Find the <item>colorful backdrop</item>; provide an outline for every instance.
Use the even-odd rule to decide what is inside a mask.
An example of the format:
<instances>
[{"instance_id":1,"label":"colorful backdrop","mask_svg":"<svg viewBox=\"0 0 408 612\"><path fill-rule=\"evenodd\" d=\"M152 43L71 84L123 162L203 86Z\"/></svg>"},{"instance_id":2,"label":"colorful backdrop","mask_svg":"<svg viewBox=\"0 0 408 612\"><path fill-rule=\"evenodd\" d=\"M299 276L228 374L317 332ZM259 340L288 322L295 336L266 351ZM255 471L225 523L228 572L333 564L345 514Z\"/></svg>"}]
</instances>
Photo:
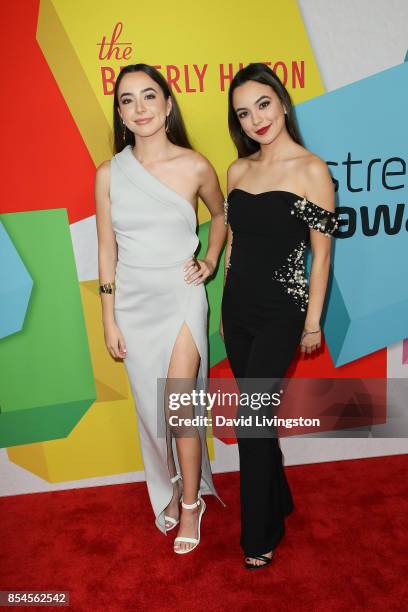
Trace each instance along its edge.
<instances>
[{"instance_id":1,"label":"colorful backdrop","mask_svg":"<svg viewBox=\"0 0 408 612\"><path fill-rule=\"evenodd\" d=\"M98 293L97 249L93 187L95 166L112 156L112 90L120 66L144 61L157 67L165 75L178 99L194 146L213 162L225 190L226 168L236 155L227 131L227 89L234 72L251 61L266 61L280 76L292 95L307 146L328 162L335 185L342 226L335 247L332 279L324 322L325 345L322 354L313 359L295 361L290 372L294 377L361 378L408 378L408 289L406 281L408 196L406 169L408 130L405 116L408 103L408 66L405 62L407 7L403 0L393 2L392 8L379 0L351 3L338 0L277 0L255 8L240 0L234 3L210 1L196 5L183 0L171 5L159 0L152 5L126 0L119 4L105 0L20 0L2 5L1 52L4 79L2 100L3 162L3 194L0 213L0 469L2 495L132 481L144 479L134 406L123 364L113 360L105 350ZM373 427L365 437L321 438L303 437L282 439L287 464L407 452L407 439L377 437ZM208 285L211 375L215 377L231 376L218 330L223 267ZM208 440L214 472L237 469L236 444L215 438ZM209 217L206 207L199 203L199 230L202 251L206 246Z\"/></svg>"}]
</instances>

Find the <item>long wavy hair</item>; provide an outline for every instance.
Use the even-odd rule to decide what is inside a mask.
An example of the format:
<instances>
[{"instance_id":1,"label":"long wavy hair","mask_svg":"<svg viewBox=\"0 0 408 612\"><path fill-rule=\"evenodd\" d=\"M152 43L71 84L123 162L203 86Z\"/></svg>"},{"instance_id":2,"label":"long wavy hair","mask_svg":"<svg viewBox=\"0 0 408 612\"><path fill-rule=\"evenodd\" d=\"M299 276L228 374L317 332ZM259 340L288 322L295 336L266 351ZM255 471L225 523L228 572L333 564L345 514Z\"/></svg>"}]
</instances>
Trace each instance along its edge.
<instances>
[{"instance_id":1,"label":"long wavy hair","mask_svg":"<svg viewBox=\"0 0 408 612\"><path fill-rule=\"evenodd\" d=\"M122 120L118 111L119 103L118 94L119 86L123 77L127 74L135 72L143 72L155 81L161 89L166 100L171 96L172 102L172 108L167 119L167 137L173 144L184 147L189 149L193 148L189 140L181 112L175 97L171 91L167 82L160 72L150 65L142 63L128 65L121 70L116 81L114 90L113 113L114 152L118 153L124 149L127 145L135 145L135 134L126 127L123 139L123 127Z\"/></svg>"},{"instance_id":2,"label":"long wavy hair","mask_svg":"<svg viewBox=\"0 0 408 612\"><path fill-rule=\"evenodd\" d=\"M228 95L228 124L231 137L237 149L238 157L245 157L255 152L260 149L260 144L251 138L247 136L241 128L241 124L233 107L232 100L234 90L241 85L249 81L253 81L270 86L277 95L286 111L285 118L285 122L287 130L292 139L298 144L303 145L303 141L298 126L292 101L290 95L275 72L266 65L262 63L251 63L237 72L230 84Z\"/></svg>"}]
</instances>

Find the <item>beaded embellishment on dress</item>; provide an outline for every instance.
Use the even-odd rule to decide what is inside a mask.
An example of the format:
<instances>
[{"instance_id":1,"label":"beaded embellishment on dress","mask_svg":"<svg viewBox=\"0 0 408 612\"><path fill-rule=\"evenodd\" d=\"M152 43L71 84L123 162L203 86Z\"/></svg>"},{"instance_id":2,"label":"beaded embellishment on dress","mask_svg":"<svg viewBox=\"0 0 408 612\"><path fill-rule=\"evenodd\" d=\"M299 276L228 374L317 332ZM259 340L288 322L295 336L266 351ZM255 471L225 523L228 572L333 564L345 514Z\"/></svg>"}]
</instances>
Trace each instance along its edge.
<instances>
[{"instance_id":1,"label":"beaded embellishment on dress","mask_svg":"<svg viewBox=\"0 0 408 612\"><path fill-rule=\"evenodd\" d=\"M228 225L228 205L229 207L228 197L225 197L224 204L224 224L227 225ZM231 268L230 258L228 258L228 260L226 268L229 269ZM232 247L232 240L231 242L231 249Z\"/></svg>"},{"instance_id":2,"label":"beaded embellishment on dress","mask_svg":"<svg viewBox=\"0 0 408 612\"><path fill-rule=\"evenodd\" d=\"M305 221L311 229L315 229L323 233L327 236L332 235L337 230L339 225L337 213L326 210L304 198L296 200L293 204L294 208L293 207L290 213Z\"/></svg>"},{"instance_id":3,"label":"beaded embellishment on dress","mask_svg":"<svg viewBox=\"0 0 408 612\"><path fill-rule=\"evenodd\" d=\"M289 295L293 298L295 302L300 308L302 312L305 312L308 301L308 285L305 276L305 256L306 244L303 240L290 254L287 258L287 262L273 272L273 279L281 283Z\"/></svg>"},{"instance_id":4,"label":"beaded embellishment on dress","mask_svg":"<svg viewBox=\"0 0 408 612\"><path fill-rule=\"evenodd\" d=\"M227 225L228 225L228 208L229 202L228 204L228 199L229 198L225 197L224 204L224 224Z\"/></svg>"}]
</instances>

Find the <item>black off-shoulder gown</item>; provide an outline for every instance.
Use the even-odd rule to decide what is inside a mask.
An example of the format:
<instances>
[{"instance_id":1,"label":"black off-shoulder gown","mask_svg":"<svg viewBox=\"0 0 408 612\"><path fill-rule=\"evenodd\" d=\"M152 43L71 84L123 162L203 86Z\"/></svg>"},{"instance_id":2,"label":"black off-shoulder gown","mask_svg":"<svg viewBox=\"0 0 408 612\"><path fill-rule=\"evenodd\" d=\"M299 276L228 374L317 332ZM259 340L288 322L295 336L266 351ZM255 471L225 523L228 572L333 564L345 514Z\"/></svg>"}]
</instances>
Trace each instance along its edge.
<instances>
[{"instance_id":1,"label":"black off-shoulder gown","mask_svg":"<svg viewBox=\"0 0 408 612\"><path fill-rule=\"evenodd\" d=\"M235 378L241 391L274 391L270 380L284 377L299 345L306 315L308 300L308 285L305 274L305 255L310 239L310 230L316 230L330 237L338 227L338 215L290 192L277 190L254 194L233 188L225 202L225 221L230 224L233 235L232 245L222 303L222 314L226 352ZM276 432L272 427L265 431L249 431L243 427L237 429L240 464L241 544L246 556L256 556L274 550L284 534L284 518L293 508L293 500L283 467L282 454ZM249 408L239 408L239 415L247 415ZM269 415L263 408L258 414Z\"/></svg>"}]
</instances>

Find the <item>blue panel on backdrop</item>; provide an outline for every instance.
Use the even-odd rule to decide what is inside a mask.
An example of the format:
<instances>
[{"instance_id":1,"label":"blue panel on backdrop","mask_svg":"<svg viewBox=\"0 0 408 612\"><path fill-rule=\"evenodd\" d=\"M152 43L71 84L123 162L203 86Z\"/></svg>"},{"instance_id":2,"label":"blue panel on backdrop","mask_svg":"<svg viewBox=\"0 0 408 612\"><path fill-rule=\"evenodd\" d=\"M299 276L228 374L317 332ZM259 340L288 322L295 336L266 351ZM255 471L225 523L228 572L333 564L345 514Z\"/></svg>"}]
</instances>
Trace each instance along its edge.
<instances>
[{"instance_id":1,"label":"blue panel on backdrop","mask_svg":"<svg viewBox=\"0 0 408 612\"><path fill-rule=\"evenodd\" d=\"M2 223L0 221L0 335L0 339L10 335L22 329L25 316L33 284L33 281L13 244Z\"/></svg>"},{"instance_id":2,"label":"blue panel on backdrop","mask_svg":"<svg viewBox=\"0 0 408 612\"><path fill-rule=\"evenodd\" d=\"M408 134L408 62L298 105L296 109L299 124L307 147L327 162L336 185L338 206L342 221L333 250L333 282L329 293L324 326L324 333L335 365L340 366L391 344L408 336L408 220L408 194L406 169Z\"/></svg>"}]
</instances>

